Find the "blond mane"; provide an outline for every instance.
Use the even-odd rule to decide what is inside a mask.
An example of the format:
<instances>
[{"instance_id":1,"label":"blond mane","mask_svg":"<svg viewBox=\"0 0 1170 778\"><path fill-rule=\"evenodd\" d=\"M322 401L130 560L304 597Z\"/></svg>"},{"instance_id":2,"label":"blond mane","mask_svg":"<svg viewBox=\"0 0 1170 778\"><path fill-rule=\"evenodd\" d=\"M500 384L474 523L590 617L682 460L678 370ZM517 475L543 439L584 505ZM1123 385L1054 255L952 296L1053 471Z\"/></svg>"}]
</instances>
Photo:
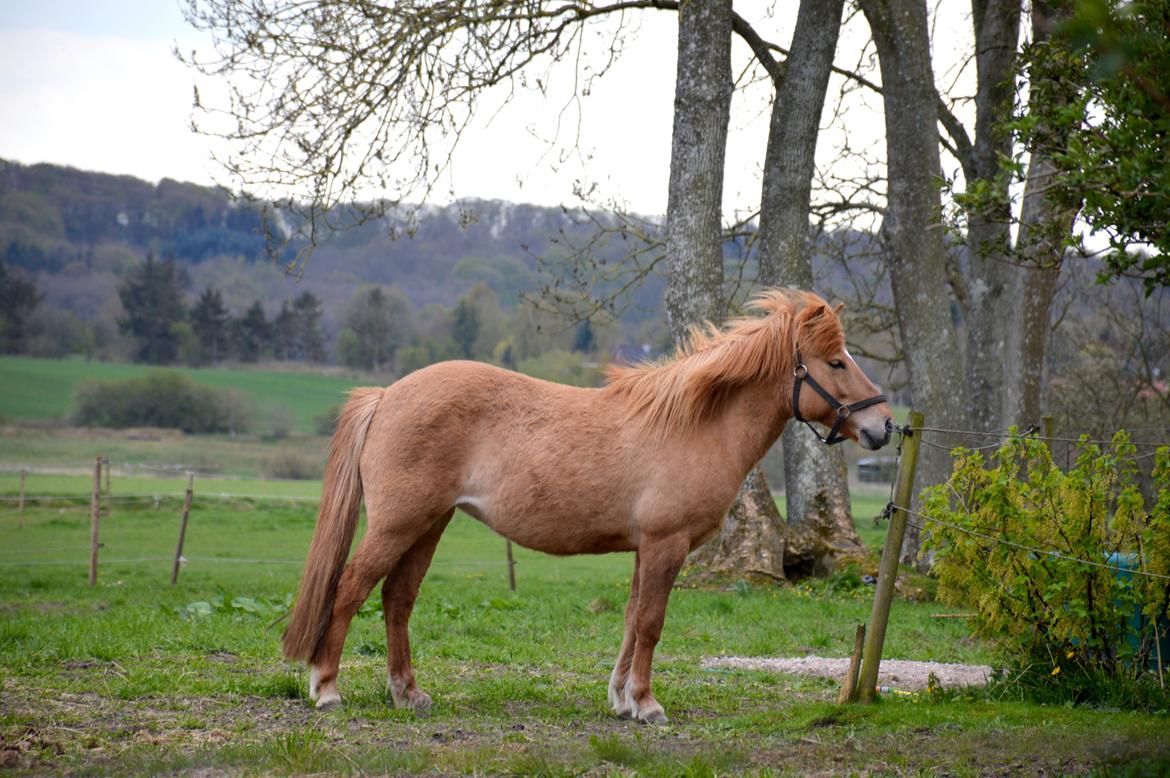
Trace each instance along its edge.
<instances>
[{"instance_id":1,"label":"blond mane","mask_svg":"<svg viewBox=\"0 0 1170 778\"><path fill-rule=\"evenodd\" d=\"M644 433L688 432L719 411L737 388L756 382L780 382L792 373L798 346L805 354L828 355L844 347L844 335L837 313L815 293L777 288L759 294L747 307L765 315L738 318L721 330L709 323L704 327L693 327L675 357L656 362L608 367L606 391L626 400L629 420Z\"/></svg>"}]
</instances>

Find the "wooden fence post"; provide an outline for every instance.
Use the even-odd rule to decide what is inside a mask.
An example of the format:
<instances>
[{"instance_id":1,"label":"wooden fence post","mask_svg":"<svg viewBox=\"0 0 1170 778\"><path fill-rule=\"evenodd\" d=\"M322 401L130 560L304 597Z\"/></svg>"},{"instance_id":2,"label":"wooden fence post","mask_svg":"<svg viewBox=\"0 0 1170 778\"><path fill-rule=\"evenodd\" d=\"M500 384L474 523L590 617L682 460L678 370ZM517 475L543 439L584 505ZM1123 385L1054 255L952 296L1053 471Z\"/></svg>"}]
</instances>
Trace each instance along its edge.
<instances>
[{"instance_id":1,"label":"wooden fence post","mask_svg":"<svg viewBox=\"0 0 1170 778\"><path fill-rule=\"evenodd\" d=\"M871 616L866 632L859 681L859 700L865 704L874 700L882 650L896 581L907 520L905 508L909 506L913 496L913 486L921 433L924 420L922 413L910 412L910 428L903 438L901 459L894 495L895 508L892 513L880 564Z\"/></svg>"},{"instance_id":2,"label":"wooden fence post","mask_svg":"<svg viewBox=\"0 0 1170 778\"><path fill-rule=\"evenodd\" d=\"M18 509L18 527L23 530L23 524L25 505L25 491L27 470L22 468L20 475Z\"/></svg>"},{"instance_id":3,"label":"wooden fence post","mask_svg":"<svg viewBox=\"0 0 1170 778\"><path fill-rule=\"evenodd\" d=\"M181 519L180 530L173 568L171 580L171 585L176 585L179 572L186 531L188 523L190 509L193 498L193 492L194 472L188 472L188 482Z\"/></svg>"},{"instance_id":4,"label":"wooden fence post","mask_svg":"<svg viewBox=\"0 0 1170 778\"><path fill-rule=\"evenodd\" d=\"M99 540L99 530L101 503L101 481L102 457L100 453L96 458L94 472L94 476L91 501L91 537L89 583L91 587L96 585L97 575Z\"/></svg>"},{"instance_id":5,"label":"wooden fence post","mask_svg":"<svg viewBox=\"0 0 1170 778\"><path fill-rule=\"evenodd\" d=\"M506 540L506 551L510 589L513 593L516 591L515 568L515 564L513 555L512 544L510 540Z\"/></svg>"},{"instance_id":6,"label":"wooden fence post","mask_svg":"<svg viewBox=\"0 0 1170 778\"><path fill-rule=\"evenodd\" d=\"M846 676L843 680L842 687L837 700L838 704L852 703L858 700L858 681L866 631L866 627L863 623L856 626L854 646Z\"/></svg>"}]
</instances>

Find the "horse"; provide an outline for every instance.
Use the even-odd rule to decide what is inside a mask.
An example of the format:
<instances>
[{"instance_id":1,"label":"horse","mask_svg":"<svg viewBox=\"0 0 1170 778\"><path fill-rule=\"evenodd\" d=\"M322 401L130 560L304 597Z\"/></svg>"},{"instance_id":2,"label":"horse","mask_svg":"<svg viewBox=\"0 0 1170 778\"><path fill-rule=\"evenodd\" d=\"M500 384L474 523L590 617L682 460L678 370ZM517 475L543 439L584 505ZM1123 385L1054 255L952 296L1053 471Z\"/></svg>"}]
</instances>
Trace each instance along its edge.
<instances>
[{"instance_id":1,"label":"horse","mask_svg":"<svg viewBox=\"0 0 1170 778\"><path fill-rule=\"evenodd\" d=\"M387 685L394 704L422 713L433 704L414 677L407 626L418 591L442 534L457 507L519 545L557 555L634 551L634 564L622 642L608 686L608 700L617 715L651 723L667 720L651 689L651 658L662 631L668 597L687 554L718 532L749 470L764 456L792 417L833 427L826 443L848 438L873 451L888 443L893 428L889 406L847 351L838 312L814 293L772 289L750 303L758 315L735 320L725 328L695 327L673 359L610 368L601 388L580 388L548 382L478 362L446 361L416 371L385 388L356 388L342 409L330 447L319 514L298 594L281 647L286 658L310 665L309 697L320 709L340 703L336 675L350 620L380 579L387 641ZM368 527L347 565L363 497Z\"/></svg>"}]
</instances>

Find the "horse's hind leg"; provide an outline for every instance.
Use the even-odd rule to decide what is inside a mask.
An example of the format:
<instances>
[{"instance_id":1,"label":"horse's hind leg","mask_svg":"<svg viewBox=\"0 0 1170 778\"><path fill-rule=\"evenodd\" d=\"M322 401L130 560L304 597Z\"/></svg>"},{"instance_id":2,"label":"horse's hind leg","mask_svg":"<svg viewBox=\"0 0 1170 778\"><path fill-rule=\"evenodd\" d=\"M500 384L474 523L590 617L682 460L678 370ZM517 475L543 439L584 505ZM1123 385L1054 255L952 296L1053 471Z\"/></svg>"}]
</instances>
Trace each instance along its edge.
<instances>
[{"instance_id":1,"label":"horse's hind leg","mask_svg":"<svg viewBox=\"0 0 1170 778\"><path fill-rule=\"evenodd\" d=\"M625 689L636 643L635 616L639 598L639 557L636 551L631 584L631 593L625 612L625 626L623 639L619 653L608 687L608 701L619 716L630 717L634 715L634 710L631 704L627 704Z\"/></svg>"},{"instance_id":2,"label":"horse's hind leg","mask_svg":"<svg viewBox=\"0 0 1170 778\"><path fill-rule=\"evenodd\" d=\"M432 703L431 697L418 687L412 670L408 623L422 581L430 565L437 545L454 511L451 510L410 548L400 559L383 583L382 597L387 639L387 686L396 707L405 707L420 713L428 710Z\"/></svg>"},{"instance_id":3,"label":"horse's hind leg","mask_svg":"<svg viewBox=\"0 0 1170 778\"><path fill-rule=\"evenodd\" d=\"M401 533L374 530L373 524L359 544L352 559L346 566L339 581L329 622L324 638L311 662L310 687L310 699L315 699L318 709L341 702L336 683L341 654L350 623L356 612L366 600L377 581L387 575L399 559L414 542L418 535L405 533L403 527L396 528Z\"/></svg>"}]
</instances>

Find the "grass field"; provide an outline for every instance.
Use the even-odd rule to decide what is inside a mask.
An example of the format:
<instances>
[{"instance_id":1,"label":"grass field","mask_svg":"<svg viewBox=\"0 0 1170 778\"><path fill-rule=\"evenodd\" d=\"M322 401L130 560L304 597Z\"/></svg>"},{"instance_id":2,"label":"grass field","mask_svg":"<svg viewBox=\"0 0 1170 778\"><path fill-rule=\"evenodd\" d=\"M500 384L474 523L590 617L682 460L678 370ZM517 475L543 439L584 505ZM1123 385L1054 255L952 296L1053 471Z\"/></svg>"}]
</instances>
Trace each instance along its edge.
<instances>
[{"instance_id":1,"label":"grass field","mask_svg":"<svg viewBox=\"0 0 1170 778\"><path fill-rule=\"evenodd\" d=\"M279 627L268 628L294 590L314 521L313 499L315 482L198 481L179 585L168 586L183 480L117 479L103 526L99 586L87 587L88 506L80 497L36 504L19 530L11 501L0 502L0 759L5 767L28 773L320 773L605 775L1006 774L1054 775L1099 770L1158 775L1170 766L1170 718L1085 708L1054 708L997 700L987 694L890 696L874 707L837 707L833 682L750 671L704 672L698 662L707 656L845 656L855 624L867 619L871 590L841 578L807 585L676 590L656 658L656 690L672 721L653 728L616 719L608 712L604 688L618 644L632 558L627 554L559 559L517 549L518 593L508 591L502 539L462 515L445 534L412 620L416 672L437 705L426 719L390 708L384 689L384 638L375 595L351 630L343 660L341 709L319 714L305 701L305 673L278 657ZM990 659L986 645L968 636L963 619L932 619L942 606L901 600L895 604L885 656L982 663ZM37 475L29 491L83 494L88 485L84 477ZM15 479L0 478L0 494L12 496Z\"/></svg>"},{"instance_id":2,"label":"grass field","mask_svg":"<svg viewBox=\"0 0 1170 778\"><path fill-rule=\"evenodd\" d=\"M78 359L56 360L3 356L0 360L0 416L16 420L36 420L63 419L69 411L75 386L86 380L118 380L145 375L160 368L144 365L98 362ZM322 372L281 372L251 369L173 367L165 369L189 376L195 381L217 387L230 387L240 390L252 401L259 412L286 409L296 421L296 429L305 435L314 432L313 419L343 400L346 392L354 386L369 383L374 379L326 374Z\"/></svg>"}]
</instances>

